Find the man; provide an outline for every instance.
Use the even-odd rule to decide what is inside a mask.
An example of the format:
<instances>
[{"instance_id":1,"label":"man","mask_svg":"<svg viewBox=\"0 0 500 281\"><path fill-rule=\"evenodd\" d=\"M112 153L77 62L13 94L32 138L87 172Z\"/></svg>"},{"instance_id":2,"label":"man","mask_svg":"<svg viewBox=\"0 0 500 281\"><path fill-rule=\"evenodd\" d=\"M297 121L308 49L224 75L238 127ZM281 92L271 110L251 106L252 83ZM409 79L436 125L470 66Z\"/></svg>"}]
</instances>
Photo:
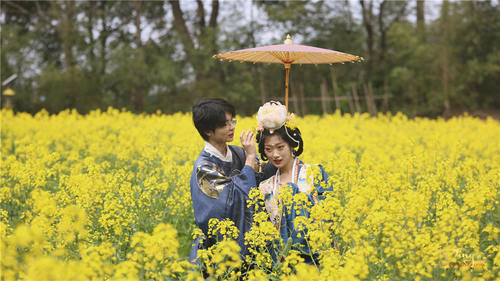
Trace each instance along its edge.
<instances>
[{"instance_id":1,"label":"man","mask_svg":"<svg viewBox=\"0 0 500 281\"><path fill-rule=\"evenodd\" d=\"M195 162L190 183L191 193L196 224L203 232L205 237L199 237L194 240L190 256L190 262L198 263L197 256L198 249L208 248L217 241L208 238L208 221L213 218L221 220L230 219L240 231L237 241L240 246L242 256L248 252L244 242L244 235L250 228L252 217L251 210L247 209L246 202L250 189L257 186L262 178L271 176L274 171L271 165L265 167L265 176L263 173L255 174L254 167L258 166L254 141L254 134L250 131L243 131L240 137L243 148L226 144L233 141L236 121L234 106L222 99L206 99L193 106L193 122L199 133L205 141L205 146Z\"/></svg>"}]
</instances>

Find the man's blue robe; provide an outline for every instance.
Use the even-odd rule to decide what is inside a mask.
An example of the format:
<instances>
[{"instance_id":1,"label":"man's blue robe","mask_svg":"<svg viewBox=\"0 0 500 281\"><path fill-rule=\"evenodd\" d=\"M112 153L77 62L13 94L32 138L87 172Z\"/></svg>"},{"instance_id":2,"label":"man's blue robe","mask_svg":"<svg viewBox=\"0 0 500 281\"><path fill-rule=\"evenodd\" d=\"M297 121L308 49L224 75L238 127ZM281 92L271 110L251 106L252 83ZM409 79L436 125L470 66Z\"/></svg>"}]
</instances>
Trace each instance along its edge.
<instances>
[{"instance_id":1,"label":"man's blue robe","mask_svg":"<svg viewBox=\"0 0 500 281\"><path fill-rule=\"evenodd\" d=\"M191 250L190 259L191 262L197 263L197 255L198 249L207 248L214 244L216 241L207 237L209 220L215 218L220 220L229 219L234 222L239 231L239 235L237 241L241 249L241 255L246 255L248 251L244 243L244 235L250 228L253 217L253 212L246 205L246 201L251 188L256 187L263 178L271 176L276 169L269 164L265 168L266 173L256 173L252 167L245 165L246 155L242 147L228 146L231 150L233 155L232 162L225 162L204 150L199 155L195 162L191 178L190 185L194 211L195 223L205 233L204 241L200 242L200 237L195 239Z\"/></svg>"}]
</instances>

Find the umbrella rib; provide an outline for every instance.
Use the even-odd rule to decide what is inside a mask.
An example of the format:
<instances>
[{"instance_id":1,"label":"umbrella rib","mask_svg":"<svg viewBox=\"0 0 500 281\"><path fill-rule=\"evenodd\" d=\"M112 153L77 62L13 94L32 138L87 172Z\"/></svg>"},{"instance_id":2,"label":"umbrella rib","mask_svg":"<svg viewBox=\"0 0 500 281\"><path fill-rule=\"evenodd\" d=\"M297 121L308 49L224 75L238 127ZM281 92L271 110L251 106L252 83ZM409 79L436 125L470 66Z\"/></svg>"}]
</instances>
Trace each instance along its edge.
<instances>
[{"instance_id":1,"label":"umbrella rib","mask_svg":"<svg viewBox=\"0 0 500 281\"><path fill-rule=\"evenodd\" d=\"M251 62L262 62L275 63L275 61L274 60L270 61L270 59L273 59L273 56L269 56L266 52L242 52L238 54L235 54L235 59L238 60L246 61Z\"/></svg>"},{"instance_id":2,"label":"umbrella rib","mask_svg":"<svg viewBox=\"0 0 500 281\"><path fill-rule=\"evenodd\" d=\"M266 61L266 62L270 60L270 59L273 60L275 59L274 56L267 54L269 53L263 52L258 52L260 53L256 54L258 59L263 60L261 61Z\"/></svg>"},{"instance_id":3,"label":"umbrella rib","mask_svg":"<svg viewBox=\"0 0 500 281\"><path fill-rule=\"evenodd\" d=\"M237 53L233 52L233 53L228 54L228 58L233 59L231 60L243 61L247 61L247 59L249 59L248 53L243 52L239 53Z\"/></svg>"},{"instance_id":4,"label":"umbrella rib","mask_svg":"<svg viewBox=\"0 0 500 281\"><path fill-rule=\"evenodd\" d=\"M297 60L298 65L299 64L324 64L339 63L359 60L360 59L355 56L349 55L348 54L336 53L327 53L329 54L321 53L309 53L308 55L303 57L299 60Z\"/></svg>"},{"instance_id":5,"label":"umbrella rib","mask_svg":"<svg viewBox=\"0 0 500 281\"><path fill-rule=\"evenodd\" d=\"M314 64L314 62L311 57L313 57L317 54L315 53L313 54L310 55L312 56L306 56L305 59L306 59L312 64Z\"/></svg>"},{"instance_id":6,"label":"umbrella rib","mask_svg":"<svg viewBox=\"0 0 500 281\"><path fill-rule=\"evenodd\" d=\"M262 61L272 63L277 63L277 59L279 63L280 62L278 58L277 58L271 53L264 52L260 52L259 56L258 56Z\"/></svg>"},{"instance_id":7,"label":"umbrella rib","mask_svg":"<svg viewBox=\"0 0 500 281\"><path fill-rule=\"evenodd\" d=\"M267 48L267 50L252 50L254 49L235 51L216 55L215 57L224 60L247 62L275 63L305 64L328 64L350 62L358 61L363 58L353 55L336 51L316 48L309 51L303 48L299 48L295 51L289 48L281 50L277 47L274 51Z\"/></svg>"},{"instance_id":8,"label":"umbrella rib","mask_svg":"<svg viewBox=\"0 0 500 281\"><path fill-rule=\"evenodd\" d=\"M316 55L316 53L312 53L307 56L305 56L302 58L308 62L302 62L300 63L309 64L317 64L318 62L313 61L313 59Z\"/></svg>"}]
</instances>

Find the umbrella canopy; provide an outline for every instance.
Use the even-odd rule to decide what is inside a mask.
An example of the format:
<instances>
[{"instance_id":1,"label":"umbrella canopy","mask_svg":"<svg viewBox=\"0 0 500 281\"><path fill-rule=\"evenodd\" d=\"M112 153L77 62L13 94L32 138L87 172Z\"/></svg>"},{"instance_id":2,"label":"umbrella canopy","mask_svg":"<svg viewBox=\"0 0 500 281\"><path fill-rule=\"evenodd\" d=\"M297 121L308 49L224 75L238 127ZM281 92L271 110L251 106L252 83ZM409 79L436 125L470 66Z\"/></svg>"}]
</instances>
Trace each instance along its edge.
<instances>
[{"instance_id":1,"label":"umbrella canopy","mask_svg":"<svg viewBox=\"0 0 500 281\"><path fill-rule=\"evenodd\" d=\"M325 49L297 44L293 44L289 34L283 45L281 44L252 48L245 49L214 55L214 57L223 60L246 62L251 62L284 64L286 71L286 83L285 87L286 95L285 102L288 110L288 86L289 72L291 64L329 64L351 62L360 61L364 58L357 56L332 50Z\"/></svg>"}]
</instances>

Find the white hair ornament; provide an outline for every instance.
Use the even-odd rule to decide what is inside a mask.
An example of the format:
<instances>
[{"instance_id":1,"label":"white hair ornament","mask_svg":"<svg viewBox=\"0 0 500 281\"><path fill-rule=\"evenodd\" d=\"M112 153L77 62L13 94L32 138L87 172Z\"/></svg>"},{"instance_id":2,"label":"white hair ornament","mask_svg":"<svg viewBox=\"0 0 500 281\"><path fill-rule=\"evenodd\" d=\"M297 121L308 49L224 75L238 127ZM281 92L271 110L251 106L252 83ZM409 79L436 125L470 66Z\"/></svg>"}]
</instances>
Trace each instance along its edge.
<instances>
[{"instance_id":1,"label":"white hair ornament","mask_svg":"<svg viewBox=\"0 0 500 281\"><path fill-rule=\"evenodd\" d=\"M275 130L279 129L284 126L285 128L285 132L291 140L298 144L299 142L297 132L293 132L291 136L289 130L296 130L295 117L294 113L288 114L286 107L277 101L270 101L261 106L258 111L256 118L258 122L257 130L260 132L264 132L264 129L268 129L271 134L273 134ZM260 134L260 135L262 139L262 134Z\"/></svg>"},{"instance_id":2,"label":"white hair ornament","mask_svg":"<svg viewBox=\"0 0 500 281\"><path fill-rule=\"evenodd\" d=\"M262 132L264 129L268 129L272 133L277 129L281 128L287 121L287 111L286 107L279 102L275 101L270 101L261 106L258 111L256 118L258 122L257 130Z\"/></svg>"}]
</instances>

